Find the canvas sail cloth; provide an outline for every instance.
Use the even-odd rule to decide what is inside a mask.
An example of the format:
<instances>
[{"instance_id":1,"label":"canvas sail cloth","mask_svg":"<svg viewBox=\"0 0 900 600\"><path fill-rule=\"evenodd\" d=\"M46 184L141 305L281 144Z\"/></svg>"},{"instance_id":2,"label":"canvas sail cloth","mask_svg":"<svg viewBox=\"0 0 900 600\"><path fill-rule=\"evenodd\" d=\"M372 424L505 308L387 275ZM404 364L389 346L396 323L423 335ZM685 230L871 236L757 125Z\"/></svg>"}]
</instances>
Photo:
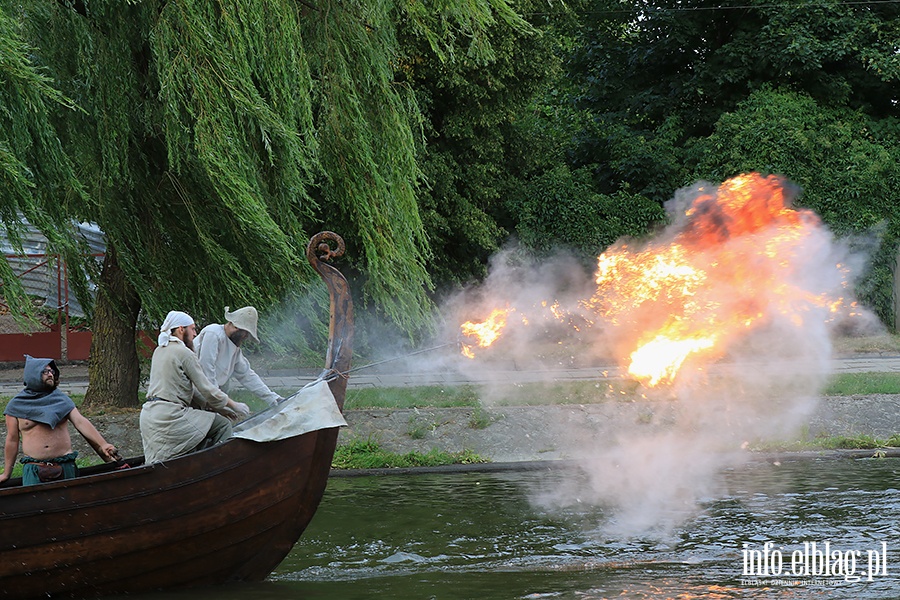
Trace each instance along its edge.
<instances>
[{"instance_id":1,"label":"canvas sail cloth","mask_svg":"<svg viewBox=\"0 0 900 600\"><path fill-rule=\"evenodd\" d=\"M234 437L260 442L266 442L289 438L322 429L348 426L326 381L319 380L309 384L283 402L244 421L234 427Z\"/></svg>"}]
</instances>

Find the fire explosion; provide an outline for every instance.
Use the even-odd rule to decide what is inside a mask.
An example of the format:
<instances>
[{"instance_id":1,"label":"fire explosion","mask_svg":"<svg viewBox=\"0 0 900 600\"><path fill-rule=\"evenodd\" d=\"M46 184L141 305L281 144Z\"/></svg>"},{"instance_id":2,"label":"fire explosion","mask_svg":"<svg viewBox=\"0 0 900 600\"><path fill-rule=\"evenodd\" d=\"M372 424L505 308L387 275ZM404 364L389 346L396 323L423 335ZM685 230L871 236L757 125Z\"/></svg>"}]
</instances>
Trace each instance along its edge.
<instances>
[{"instance_id":1,"label":"fire explosion","mask_svg":"<svg viewBox=\"0 0 900 600\"><path fill-rule=\"evenodd\" d=\"M461 327L461 334L477 340L477 345L481 347L489 347L501 334L506 325L508 315L512 311L509 309L494 309L484 322L480 323L468 322L464 323ZM462 350L463 354L470 358L475 358L475 354L471 349L471 345L463 345Z\"/></svg>"},{"instance_id":2,"label":"fire explosion","mask_svg":"<svg viewBox=\"0 0 900 600\"><path fill-rule=\"evenodd\" d=\"M723 357L733 345L754 330L776 320L799 328L808 319L826 319L846 306L845 300L821 289L844 289L847 285L847 269L838 263L826 276L831 283L823 288L810 284L812 277L807 259L816 252L816 233L824 230L821 221L811 210L790 208L783 179L752 173L731 178L716 188L699 187L685 208L672 210L674 222L664 236L638 248L629 243L618 243L598 257L595 275L596 292L580 302L580 309L587 312L586 321L605 324L613 330L617 354L632 376L646 386L672 383L686 363L709 364ZM501 336L510 308L494 311L484 322L466 322L461 333L476 342L464 345L464 353L473 358L473 346L488 347ZM560 319L561 309L554 304L554 315ZM823 273L815 273L816 280L821 280Z\"/></svg>"}]
</instances>

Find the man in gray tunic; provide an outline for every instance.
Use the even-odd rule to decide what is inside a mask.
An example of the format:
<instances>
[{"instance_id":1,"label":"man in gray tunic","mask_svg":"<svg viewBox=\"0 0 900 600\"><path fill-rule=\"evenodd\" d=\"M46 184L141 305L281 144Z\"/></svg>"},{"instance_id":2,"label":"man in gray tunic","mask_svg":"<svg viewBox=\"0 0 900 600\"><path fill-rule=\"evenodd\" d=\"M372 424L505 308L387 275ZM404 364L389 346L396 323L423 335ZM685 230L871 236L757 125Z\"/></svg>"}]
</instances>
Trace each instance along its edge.
<instances>
[{"instance_id":1,"label":"man in gray tunic","mask_svg":"<svg viewBox=\"0 0 900 600\"><path fill-rule=\"evenodd\" d=\"M184 312L170 311L160 329L158 345L153 354L146 401L140 414L140 427L146 464L164 461L193 451L207 448L226 440L232 436L231 420L249 415L249 409L245 404L233 401L206 377L193 350L193 340L196 335L196 327L192 318ZM194 388L198 391L199 403L204 410L190 407Z\"/></svg>"}]
</instances>

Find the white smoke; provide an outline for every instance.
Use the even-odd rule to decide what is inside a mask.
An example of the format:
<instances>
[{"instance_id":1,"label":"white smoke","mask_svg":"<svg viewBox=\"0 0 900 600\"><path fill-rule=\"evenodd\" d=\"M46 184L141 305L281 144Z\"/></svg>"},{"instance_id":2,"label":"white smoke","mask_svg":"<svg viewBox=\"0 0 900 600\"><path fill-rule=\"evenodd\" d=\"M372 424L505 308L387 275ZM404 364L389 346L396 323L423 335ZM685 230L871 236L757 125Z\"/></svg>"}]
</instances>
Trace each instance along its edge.
<instances>
[{"instance_id":1,"label":"white smoke","mask_svg":"<svg viewBox=\"0 0 900 600\"><path fill-rule=\"evenodd\" d=\"M718 494L721 472L748 459L748 446L793 436L814 411L829 372L832 355L832 334L843 323L820 298L841 298L845 307L851 305L850 277L861 272L867 257L851 252L847 244L835 239L814 215L807 213L801 245L788 255L761 258L758 237L724 239L732 252L745 253L747 269L775 269L791 274L785 285L798 292L785 301L782 289L736 289L728 277L709 282L724 303L759 305L762 325L723 340L727 352L715 363L688 358L672 386L647 392L647 417L616 425L615 433L598 439L589 426L567 432L560 445L570 444L568 453L579 458L584 474L535 499L546 508L588 502L605 508L606 530L624 536L666 533L696 511L702 499ZM468 292L444 307L449 329L466 319L477 319L499 305L514 309L501 339L467 366L468 370L497 368L503 360L518 370L548 370L571 364L607 364L619 350L616 346L629 326L626 318L613 325L601 319L582 302L592 294L592 279L566 257L528 265L513 251L496 256L489 276L478 290ZM667 244L689 225L680 217L699 194L710 192L707 184L679 190L668 207L675 218L650 244ZM858 308L853 318L868 327L877 325L877 318ZM568 315L560 322L545 309L556 301ZM653 307L643 306L634 326L640 326L643 319L667 316L652 314ZM708 266L715 270L716 256L709 255Z\"/></svg>"}]
</instances>

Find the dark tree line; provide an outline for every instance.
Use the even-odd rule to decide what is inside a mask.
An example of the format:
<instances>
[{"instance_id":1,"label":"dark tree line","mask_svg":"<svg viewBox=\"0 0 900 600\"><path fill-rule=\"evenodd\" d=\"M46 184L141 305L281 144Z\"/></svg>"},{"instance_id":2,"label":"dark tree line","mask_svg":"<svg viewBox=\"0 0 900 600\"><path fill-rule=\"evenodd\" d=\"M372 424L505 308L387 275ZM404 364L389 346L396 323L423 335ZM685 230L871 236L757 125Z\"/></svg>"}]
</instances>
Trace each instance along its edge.
<instances>
[{"instance_id":1,"label":"dark tree line","mask_svg":"<svg viewBox=\"0 0 900 600\"><path fill-rule=\"evenodd\" d=\"M892 277L900 241L900 93L900 3L827 0L798 2L679 0L645 2L606 0L579 7L572 51L566 54L566 93L577 124L553 190L569 187L596 195L587 204L605 209L610 198L620 199L612 213L622 215L640 229L655 218L651 208L665 202L676 189L699 180L717 181L751 170L783 175L803 188L799 203L817 211L836 234L877 236L880 241L870 270L858 284L860 296L886 324L894 326L896 299L892 299ZM570 208L558 207L555 212L576 212L586 202L575 192L545 198L571 203ZM600 231L620 225L613 216L590 224ZM599 235L586 233L579 239L599 239Z\"/></svg>"}]
</instances>

